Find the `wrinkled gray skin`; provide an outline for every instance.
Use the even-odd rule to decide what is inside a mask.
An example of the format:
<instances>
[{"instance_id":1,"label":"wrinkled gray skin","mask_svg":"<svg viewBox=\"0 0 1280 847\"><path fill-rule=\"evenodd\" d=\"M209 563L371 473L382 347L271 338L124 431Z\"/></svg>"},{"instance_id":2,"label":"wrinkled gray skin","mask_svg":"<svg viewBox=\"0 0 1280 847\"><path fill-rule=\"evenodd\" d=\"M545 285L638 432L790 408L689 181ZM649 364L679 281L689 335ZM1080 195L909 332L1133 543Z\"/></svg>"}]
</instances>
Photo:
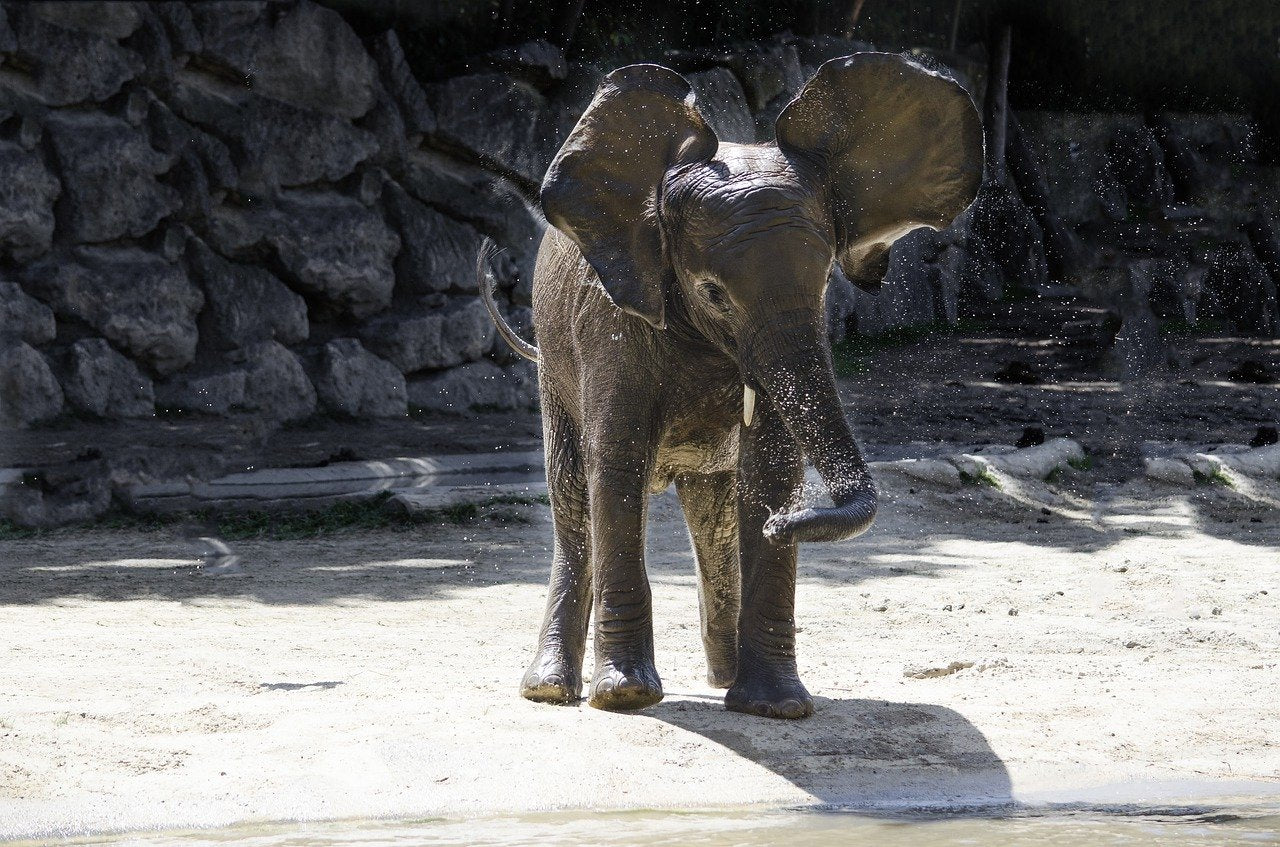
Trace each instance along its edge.
<instances>
[{"instance_id":1,"label":"wrinkled gray skin","mask_svg":"<svg viewBox=\"0 0 1280 847\"><path fill-rule=\"evenodd\" d=\"M647 496L675 484L695 549L709 683L727 689L727 708L758 715L796 719L812 714L812 700L796 673L794 608L797 542L850 539L869 528L876 510L876 490L838 400L823 319L823 292L835 262L858 284L877 285L893 240L918 226L945 227L970 204L980 180L982 131L970 98L957 84L893 54L865 53L826 63L778 119L776 144L721 144L699 114L685 79L654 64L630 66L610 74L552 164L541 191L549 228L540 248L534 279L534 322L539 350L520 343L499 319L502 333L538 361L555 544L548 603L536 656L523 679L522 694L531 700L560 703L579 699L588 622L595 611L595 665L589 694L592 707L626 710L650 706L664 696L654 657L650 591L643 562ZM833 507L803 508L800 499L806 455L829 489ZM756 392L751 423L744 424L745 386Z\"/></svg>"}]
</instances>

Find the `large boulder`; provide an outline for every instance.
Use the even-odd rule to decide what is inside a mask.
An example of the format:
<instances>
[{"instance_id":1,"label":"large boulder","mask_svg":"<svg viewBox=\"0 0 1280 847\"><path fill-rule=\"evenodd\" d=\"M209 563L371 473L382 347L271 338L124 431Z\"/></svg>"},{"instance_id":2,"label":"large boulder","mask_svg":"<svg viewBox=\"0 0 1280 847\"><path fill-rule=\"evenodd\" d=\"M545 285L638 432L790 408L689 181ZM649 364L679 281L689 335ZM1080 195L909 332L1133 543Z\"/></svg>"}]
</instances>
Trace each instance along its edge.
<instances>
[{"instance_id":1,"label":"large boulder","mask_svg":"<svg viewBox=\"0 0 1280 847\"><path fill-rule=\"evenodd\" d=\"M537 405L537 383L536 370L528 363L516 364L504 369L486 359L458 366L447 370L418 377L408 383L409 404L412 409L461 413L477 410L504 410L533 407Z\"/></svg>"},{"instance_id":2,"label":"large boulder","mask_svg":"<svg viewBox=\"0 0 1280 847\"><path fill-rule=\"evenodd\" d=\"M114 38L80 27L51 23L49 18L59 16L54 8L63 4L49 4L39 9L28 8L25 4L12 4L9 8L18 48L25 60L21 66L6 64L6 70L19 71L0 81L0 92L8 88L15 98L33 100L46 106L63 106L89 102L100 102L112 96L144 69L141 57L117 44Z\"/></svg>"},{"instance_id":3,"label":"large boulder","mask_svg":"<svg viewBox=\"0 0 1280 847\"><path fill-rule=\"evenodd\" d=\"M56 337L56 327L53 312L44 304L26 294L17 284L10 282L0 282L0 344L18 340L33 345L45 344Z\"/></svg>"},{"instance_id":4,"label":"large boulder","mask_svg":"<svg viewBox=\"0 0 1280 847\"><path fill-rule=\"evenodd\" d=\"M765 42L734 54L728 63L740 81L752 112L760 112L780 98L789 100L797 94L806 80L795 45L781 42Z\"/></svg>"},{"instance_id":5,"label":"large boulder","mask_svg":"<svg viewBox=\"0 0 1280 847\"><path fill-rule=\"evenodd\" d=\"M247 375L245 369L236 368L209 373L181 374L155 385L156 405L164 413L176 412L199 413L221 416L243 406ZM314 393L312 399L314 406Z\"/></svg>"},{"instance_id":6,"label":"large boulder","mask_svg":"<svg viewBox=\"0 0 1280 847\"><path fill-rule=\"evenodd\" d=\"M196 318L205 300L200 292L189 280L183 267L137 248L80 247L63 254L44 258L25 269L26 287L51 305L59 315L86 323L104 337L162 375L176 371L193 361L197 342Z\"/></svg>"},{"instance_id":7,"label":"large boulder","mask_svg":"<svg viewBox=\"0 0 1280 847\"><path fill-rule=\"evenodd\" d=\"M41 354L26 343L19 342L0 347L0 427L25 427L53 417L61 412L64 400L62 391L49 365Z\"/></svg>"},{"instance_id":8,"label":"large boulder","mask_svg":"<svg viewBox=\"0 0 1280 847\"><path fill-rule=\"evenodd\" d=\"M423 134L433 131L436 126L436 117L428 101L426 93L415 77L407 62L397 36L393 30L387 30L372 41L372 52L386 90L398 108L406 130L411 133Z\"/></svg>"},{"instance_id":9,"label":"large boulder","mask_svg":"<svg viewBox=\"0 0 1280 847\"><path fill-rule=\"evenodd\" d=\"M354 338L343 338L331 341L324 347L315 380L317 392L326 407L333 413L354 418L404 417L408 412L404 375L392 364L372 354Z\"/></svg>"},{"instance_id":10,"label":"large boulder","mask_svg":"<svg viewBox=\"0 0 1280 847\"><path fill-rule=\"evenodd\" d=\"M60 208L65 210L67 236L78 242L102 242L149 233L161 219L179 208L180 199L177 192L155 179L172 165L172 158L151 148L145 133L116 118L93 112L63 112L49 118L48 127L51 146L61 174L64 198Z\"/></svg>"},{"instance_id":11,"label":"large boulder","mask_svg":"<svg viewBox=\"0 0 1280 847\"><path fill-rule=\"evenodd\" d=\"M481 68L512 75L540 89L544 90L567 78L569 70L563 51L559 47L540 39L513 46L499 49L482 55L473 63Z\"/></svg>"},{"instance_id":12,"label":"large boulder","mask_svg":"<svg viewBox=\"0 0 1280 847\"><path fill-rule=\"evenodd\" d=\"M336 181L346 176L378 150L374 135L342 118L263 97L252 92L227 85L207 76L193 73L181 73L174 86L173 106L184 119L206 129L229 143L241 186L247 191L268 194L275 188Z\"/></svg>"},{"instance_id":13,"label":"large boulder","mask_svg":"<svg viewBox=\"0 0 1280 847\"><path fill-rule=\"evenodd\" d=\"M1209 249L1204 258L1208 268L1196 310L1200 320L1210 319L1230 322L1237 332L1250 335L1273 336L1280 332L1280 299L1277 292L1277 285L1248 242L1237 244L1225 244Z\"/></svg>"},{"instance_id":14,"label":"large boulder","mask_svg":"<svg viewBox=\"0 0 1280 847\"><path fill-rule=\"evenodd\" d=\"M139 26L142 18L140 9L132 3L110 2L87 0L59 0L52 2L45 0L45 2L27 2L22 5L27 13L46 22L71 30L95 35L114 40L119 40L129 37Z\"/></svg>"},{"instance_id":15,"label":"large boulder","mask_svg":"<svg viewBox=\"0 0 1280 847\"><path fill-rule=\"evenodd\" d=\"M510 184L482 168L462 164L432 151L420 150L412 152L399 179L404 188L412 197L441 211L454 220L464 222L500 245L512 262L511 269L516 276L499 275L499 284L507 287L523 285L529 291L537 252L546 224ZM474 263L474 253L468 261Z\"/></svg>"},{"instance_id":16,"label":"large boulder","mask_svg":"<svg viewBox=\"0 0 1280 847\"><path fill-rule=\"evenodd\" d=\"M452 78L430 87L428 94L437 117L436 139L461 154L478 161L485 161L522 179L531 187L540 183L558 144L555 118L542 94L528 84L499 73L483 73Z\"/></svg>"},{"instance_id":17,"label":"large boulder","mask_svg":"<svg viewBox=\"0 0 1280 847\"><path fill-rule=\"evenodd\" d=\"M7 256L19 262L28 261L46 252L50 247L54 226L54 203L61 190L60 183L45 167L40 155L13 143L0 141L0 256Z\"/></svg>"},{"instance_id":18,"label":"large boulder","mask_svg":"<svg viewBox=\"0 0 1280 847\"><path fill-rule=\"evenodd\" d=\"M721 142L752 143L756 138L756 128L742 88L734 74L725 68L715 68L687 75L695 94L697 107Z\"/></svg>"},{"instance_id":19,"label":"large boulder","mask_svg":"<svg viewBox=\"0 0 1280 847\"><path fill-rule=\"evenodd\" d=\"M1051 206L1069 225L1076 226L1090 222L1125 221L1144 203L1158 203L1168 195L1168 181L1159 147L1139 115L1061 112L1020 112L1018 116L1023 137L1045 176Z\"/></svg>"},{"instance_id":20,"label":"large boulder","mask_svg":"<svg viewBox=\"0 0 1280 847\"><path fill-rule=\"evenodd\" d=\"M176 375L156 386L157 406L167 411L194 412L221 416L237 411L252 412L275 422L288 422L306 418L315 413L317 400L316 392L298 356L276 341L263 341L234 352L229 358L193 371Z\"/></svg>"},{"instance_id":21,"label":"large boulder","mask_svg":"<svg viewBox=\"0 0 1280 847\"><path fill-rule=\"evenodd\" d=\"M305 109L326 112L349 120L361 116L373 106L377 74L374 63L353 31L338 13L304 0L280 14L272 14L269 3L192 3L191 10L202 44L202 59L220 65L246 81L257 93Z\"/></svg>"},{"instance_id":22,"label":"large boulder","mask_svg":"<svg viewBox=\"0 0 1280 847\"><path fill-rule=\"evenodd\" d=\"M477 297L459 297L441 303L441 298L422 298L413 304L372 320L361 329L360 337L369 348L406 374L426 369L439 369L478 359L492 348L496 330L483 304Z\"/></svg>"},{"instance_id":23,"label":"large boulder","mask_svg":"<svg viewBox=\"0 0 1280 847\"><path fill-rule=\"evenodd\" d=\"M202 338L213 348L232 349L246 347L258 341L277 340L285 344L293 344L306 340L309 330L306 301L262 266L231 262L219 256L197 239L191 239L187 254L192 271L204 290L207 304L201 327Z\"/></svg>"},{"instance_id":24,"label":"large boulder","mask_svg":"<svg viewBox=\"0 0 1280 847\"><path fill-rule=\"evenodd\" d=\"M895 329L928 325L940 320L954 319L955 304L943 302L941 272L937 264L944 244L940 235L927 229L917 229L898 240L891 249L889 265L881 287L873 293L855 287L843 293L849 302L845 323L848 329L866 337L880 335Z\"/></svg>"},{"instance_id":25,"label":"large boulder","mask_svg":"<svg viewBox=\"0 0 1280 847\"><path fill-rule=\"evenodd\" d=\"M243 398L240 404L246 410L258 412L279 422L288 422L307 418L315 413L317 402L316 391L297 356L278 342L264 341L250 347L241 354L240 358L245 376Z\"/></svg>"},{"instance_id":26,"label":"large boulder","mask_svg":"<svg viewBox=\"0 0 1280 847\"><path fill-rule=\"evenodd\" d=\"M154 414L154 392L151 380L141 373L134 363L113 349L103 338L80 339L72 345L68 373L63 386L67 401L80 411L106 418L127 418L150 417Z\"/></svg>"},{"instance_id":27,"label":"large boulder","mask_svg":"<svg viewBox=\"0 0 1280 847\"><path fill-rule=\"evenodd\" d=\"M440 291L477 291L475 263L482 236L469 226L450 219L413 198L396 183L388 183L383 195L389 220L400 235L402 249L396 261L397 278L402 290L417 294L425 294Z\"/></svg>"},{"instance_id":28,"label":"large boulder","mask_svg":"<svg viewBox=\"0 0 1280 847\"><path fill-rule=\"evenodd\" d=\"M291 285L322 300L333 308L361 319L389 306L395 282L393 262L401 247L400 240L383 222L379 216L355 200L332 192L283 192L274 206L254 208L217 207L209 217L209 243L228 258L261 261L264 249L273 255L280 271Z\"/></svg>"},{"instance_id":29,"label":"large boulder","mask_svg":"<svg viewBox=\"0 0 1280 847\"><path fill-rule=\"evenodd\" d=\"M1182 194L1195 202L1212 203L1225 193L1230 193L1239 182L1238 173L1241 166L1253 164L1258 158L1258 127L1248 116L1233 114L1161 113L1153 117L1152 126L1161 146L1166 153L1169 169Z\"/></svg>"}]
</instances>

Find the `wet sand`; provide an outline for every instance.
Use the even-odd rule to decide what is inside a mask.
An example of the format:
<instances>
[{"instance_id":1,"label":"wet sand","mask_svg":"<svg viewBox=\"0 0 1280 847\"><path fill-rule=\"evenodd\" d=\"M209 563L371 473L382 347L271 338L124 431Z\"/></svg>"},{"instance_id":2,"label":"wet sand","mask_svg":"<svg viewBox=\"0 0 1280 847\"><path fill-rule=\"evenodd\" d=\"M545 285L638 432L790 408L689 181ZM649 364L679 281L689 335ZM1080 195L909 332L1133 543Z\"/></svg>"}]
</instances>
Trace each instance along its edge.
<instances>
[{"instance_id":1,"label":"wet sand","mask_svg":"<svg viewBox=\"0 0 1280 847\"><path fill-rule=\"evenodd\" d=\"M446 816L544 810L831 804L866 806L1071 802L1142 802L1280 797L1280 532L1274 516L1219 490L1181 491L1128 482L1092 503L1044 487L939 489L884 477L885 503L875 529L857 542L803 548L798 613L801 672L818 704L814 718L794 724L727 713L704 680L691 559L677 506L668 494L653 502L650 551L658 660L668 696L658 707L631 716L526 703L515 692L539 625L550 546L549 510L542 506L495 506L471 523L293 541L238 542L241 574L202 574L184 543L162 533L64 531L0 547L0 838L301 819Z\"/></svg>"}]
</instances>

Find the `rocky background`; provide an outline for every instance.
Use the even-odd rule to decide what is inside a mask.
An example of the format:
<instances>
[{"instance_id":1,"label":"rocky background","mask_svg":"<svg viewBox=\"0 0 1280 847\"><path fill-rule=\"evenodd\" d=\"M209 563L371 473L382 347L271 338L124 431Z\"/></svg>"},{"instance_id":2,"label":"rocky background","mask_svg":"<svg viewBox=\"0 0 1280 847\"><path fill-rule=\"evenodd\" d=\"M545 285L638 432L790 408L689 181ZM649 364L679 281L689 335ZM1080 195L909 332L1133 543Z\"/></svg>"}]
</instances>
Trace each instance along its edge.
<instances>
[{"instance_id":1,"label":"rocky background","mask_svg":"<svg viewBox=\"0 0 1280 847\"><path fill-rule=\"evenodd\" d=\"M544 223L530 203L550 159L610 66L569 62L558 48L540 40L475 57L462 75L434 81L413 73L394 30L360 37L336 10L302 2L0 3L0 424L12 428L159 417L253 418L271 427L325 416L366 421L429 413L535 406L535 370L506 351L478 299L475 257L485 236L504 249L490 264L508 320L528 335L532 261ZM832 339L976 319L1063 340L1108 374L1123 379L1179 365L1162 340L1170 330L1273 336L1279 331L1280 170L1261 161L1257 128L1247 115L1020 112L1010 119L1007 168L992 172L975 207L948 232L916 232L895 246L884 288L871 296L835 278L828 302ZM823 60L871 46L830 36L783 35L729 49L671 51L653 57L687 74L705 114L723 141L767 140L776 115ZM918 50L921 61L949 66L983 103L988 77L983 54Z\"/></svg>"}]
</instances>

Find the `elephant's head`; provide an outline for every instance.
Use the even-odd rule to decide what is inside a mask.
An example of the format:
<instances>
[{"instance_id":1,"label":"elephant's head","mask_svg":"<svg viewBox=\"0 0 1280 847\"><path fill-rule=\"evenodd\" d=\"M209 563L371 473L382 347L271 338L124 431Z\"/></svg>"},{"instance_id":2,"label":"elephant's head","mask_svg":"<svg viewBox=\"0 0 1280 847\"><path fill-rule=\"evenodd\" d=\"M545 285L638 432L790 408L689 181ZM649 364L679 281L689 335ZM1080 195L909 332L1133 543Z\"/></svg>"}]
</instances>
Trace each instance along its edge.
<instances>
[{"instance_id":1,"label":"elephant's head","mask_svg":"<svg viewBox=\"0 0 1280 847\"><path fill-rule=\"evenodd\" d=\"M863 53L826 62L776 120L776 144L721 144L696 108L689 83L675 72L656 65L634 65L611 72L554 160L541 190L547 220L576 242L615 304L658 328L693 329L738 361L744 386L744 420L749 424L756 391L767 395L826 483L836 506L774 515L765 532L780 539L837 540L861 534L874 519L876 491L838 400L824 325L823 295L835 262L856 285L878 287L893 241L916 227L944 228L972 202L980 182L983 154L982 126L968 94L956 83L895 54Z\"/></svg>"}]
</instances>

